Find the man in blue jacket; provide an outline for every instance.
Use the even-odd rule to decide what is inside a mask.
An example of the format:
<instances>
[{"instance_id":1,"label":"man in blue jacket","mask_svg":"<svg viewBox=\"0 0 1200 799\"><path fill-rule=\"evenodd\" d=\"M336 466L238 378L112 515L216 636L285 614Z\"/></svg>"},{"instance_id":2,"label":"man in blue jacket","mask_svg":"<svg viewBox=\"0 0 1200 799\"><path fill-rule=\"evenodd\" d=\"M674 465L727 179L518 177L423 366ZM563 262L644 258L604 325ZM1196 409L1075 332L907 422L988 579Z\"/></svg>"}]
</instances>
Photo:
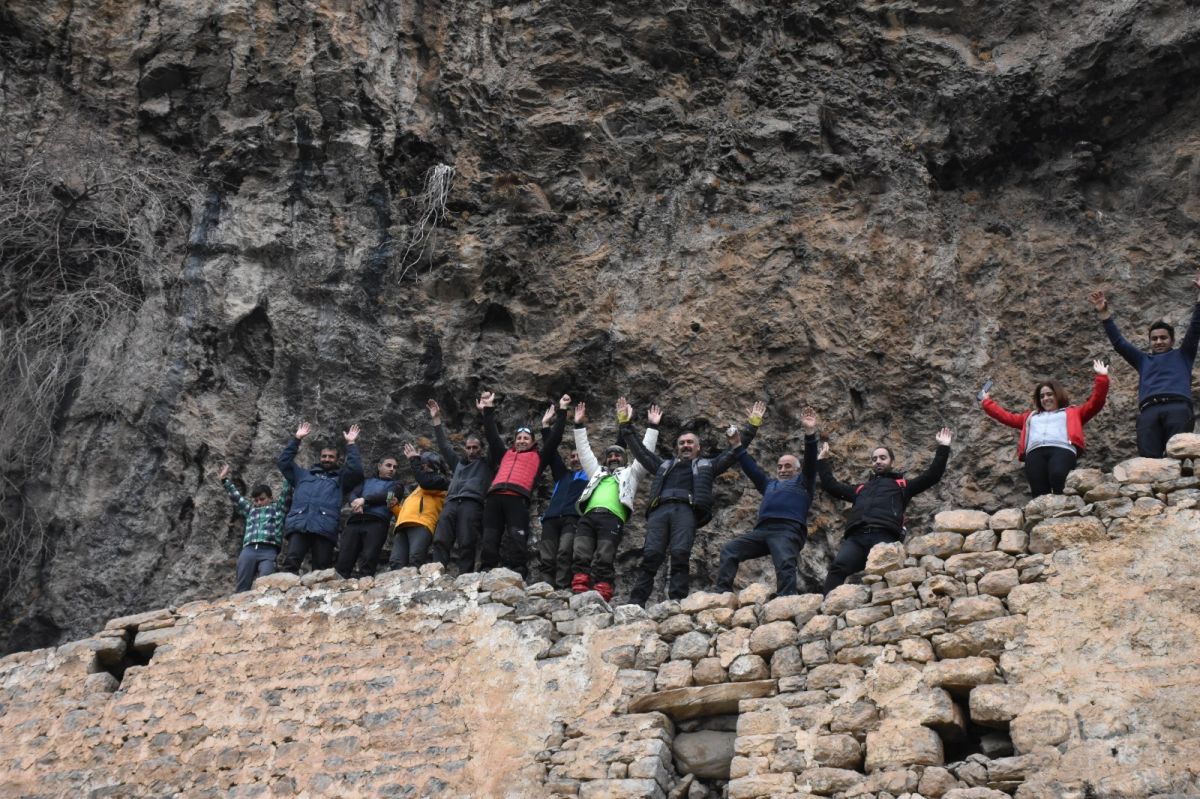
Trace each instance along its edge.
<instances>
[{"instance_id":1,"label":"man in blue jacket","mask_svg":"<svg viewBox=\"0 0 1200 799\"><path fill-rule=\"evenodd\" d=\"M1103 322L1104 330L1115 349L1139 374L1138 394L1137 445L1139 456L1158 458L1164 457L1167 442L1174 434L1194 431L1194 420L1192 402L1191 377L1200 337L1200 300L1195 304L1190 322L1180 347L1174 348L1174 328L1165 321L1156 321L1149 326L1150 353L1143 352L1124 338L1112 318L1104 291L1093 291L1088 297ZM1200 274L1193 279L1193 286L1200 291Z\"/></svg>"},{"instance_id":2,"label":"man in blue jacket","mask_svg":"<svg viewBox=\"0 0 1200 799\"><path fill-rule=\"evenodd\" d=\"M375 574L382 549L391 526L392 517L389 501L404 494L402 482L395 478L398 463L395 457L387 456L377 463L377 475L367 479L354 488L350 495L350 505L351 515L344 526L338 548L338 555L335 569L342 578L347 579L352 576L357 561L359 575L366 576Z\"/></svg>"},{"instance_id":3,"label":"man in blue jacket","mask_svg":"<svg viewBox=\"0 0 1200 799\"><path fill-rule=\"evenodd\" d=\"M362 462L356 443L360 430L358 425L353 425L344 434L347 450L346 464L339 469L337 448L327 446L320 449L319 463L306 470L296 465L295 459L302 441L312 431L309 423L303 421L277 461L278 469L294 488L291 509L284 524L284 535L288 540L288 550L281 571L297 573L305 557L311 552L314 571L332 567L341 507L346 493L362 482L364 477Z\"/></svg>"},{"instance_id":4,"label":"man in blue jacket","mask_svg":"<svg viewBox=\"0 0 1200 799\"><path fill-rule=\"evenodd\" d=\"M556 589L568 587L569 582L576 526L580 518L577 503L588 483L588 476L581 466L579 453L571 448L565 461L556 450L549 461L554 484L552 494L541 519L541 536L538 546L540 570ZM551 427L557 415L550 409L542 418L542 441L547 440L551 434Z\"/></svg>"},{"instance_id":5,"label":"man in blue jacket","mask_svg":"<svg viewBox=\"0 0 1200 799\"><path fill-rule=\"evenodd\" d=\"M746 560L770 555L774 564L778 597L797 594L797 558L807 538L807 517L815 489L818 439L816 411L809 406L802 410L801 420L805 435L803 469L795 455L785 454L777 462L777 479L770 480L747 451L742 450L737 457L742 470L763 496L755 529L728 542L721 550L716 589L719 593L732 591L739 564Z\"/></svg>"}]
</instances>

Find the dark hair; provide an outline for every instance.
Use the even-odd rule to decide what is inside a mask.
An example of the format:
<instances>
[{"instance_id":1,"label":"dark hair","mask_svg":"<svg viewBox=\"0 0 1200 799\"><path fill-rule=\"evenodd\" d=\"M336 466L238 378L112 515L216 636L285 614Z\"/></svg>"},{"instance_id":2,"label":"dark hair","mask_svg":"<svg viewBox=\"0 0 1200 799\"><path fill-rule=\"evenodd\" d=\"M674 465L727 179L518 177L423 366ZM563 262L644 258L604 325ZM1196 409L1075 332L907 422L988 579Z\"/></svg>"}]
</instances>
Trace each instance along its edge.
<instances>
[{"instance_id":1,"label":"dark hair","mask_svg":"<svg viewBox=\"0 0 1200 799\"><path fill-rule=\"evenodd\" d=\"M1049 387L1054 393L1057 405L1057 409L1064 409L1071 403L1068 395L1063 386L1057 380L1047 380L1038 383L1033 392L1033 406L1036 412L1042 412L1042 407L1040 401L1040 393L1043 387Z\"/></svg>"},{"instance_id":2,"label":"dark hair","mask_svg":"<svg viewBox=\"0 0 1200 799\"><path fill-rule=\"evenodd\" d=\"M1148 329L1148 335L1159 328L1167 331L1172 342L1175 340L1175 332L1173 326L1164 320L1158 320L1151 324Z\"/></svg>"},{"instance_id":3,"label":"dark hair","mask_svg":"<svg viewBox=\"0 0 1200 799\"><path fill-rule=\"evenodd\" d=\"M329 450L339 453L339 449L335 443L327 441L319 442L318 452Z\"/></svg>"},{"instance_id":4,"label":"dark hair","mask_svg":"<svg viewBox=\"0 0 1200 799\"><path fill-rule=\"evenodd\" d=\"M422 465L427 465L433 470L444 474L448 472L448 467L446 463L438 453L428 451L420 453L419 459Z\"/></svg>"},{"instance_id":5,"label":"dark hair","mask_svg":"<svg viewBox=\"0 0 1200 799\"><path fill-rule=\"evenodd\" d=\"M884 449L888 454L890 460L894 461L895 459L893 450L890 447L880 444L872 448L872 455L876 449Z\"/></svg>"},{"instance_id":6,"label":"dark hair","mask_svg":"<svg viewBox=\"0 0 1200 799\"><path fill-rule=\"evenodd\" d=\"M269 498L274 497L271 488L266 484L257 484L251 489L250 496L253 498L264 495Z\"/></svg>"}]
</instances>

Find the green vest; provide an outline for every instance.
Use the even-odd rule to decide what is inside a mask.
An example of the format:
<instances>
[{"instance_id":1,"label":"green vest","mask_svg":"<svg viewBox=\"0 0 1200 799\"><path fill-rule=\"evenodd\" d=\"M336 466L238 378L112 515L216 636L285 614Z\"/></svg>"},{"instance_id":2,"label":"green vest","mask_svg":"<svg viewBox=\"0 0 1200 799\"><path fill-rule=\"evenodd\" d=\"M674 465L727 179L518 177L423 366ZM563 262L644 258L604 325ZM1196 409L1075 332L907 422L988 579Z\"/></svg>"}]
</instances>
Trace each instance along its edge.
<instances>
[{"instance_id":1,"label":"green vest","mask_svg":"<svg viewBox=\"0 0 1200 799\"><path fill-rule=\"evenodd\" d=\"M629 512L620 501L618 480L611 475L607 475L600 480L589 498L584 510L584 514L596 508L602 508L609 511L625 522L628 518Z\"/></svg>"}]
</instances>

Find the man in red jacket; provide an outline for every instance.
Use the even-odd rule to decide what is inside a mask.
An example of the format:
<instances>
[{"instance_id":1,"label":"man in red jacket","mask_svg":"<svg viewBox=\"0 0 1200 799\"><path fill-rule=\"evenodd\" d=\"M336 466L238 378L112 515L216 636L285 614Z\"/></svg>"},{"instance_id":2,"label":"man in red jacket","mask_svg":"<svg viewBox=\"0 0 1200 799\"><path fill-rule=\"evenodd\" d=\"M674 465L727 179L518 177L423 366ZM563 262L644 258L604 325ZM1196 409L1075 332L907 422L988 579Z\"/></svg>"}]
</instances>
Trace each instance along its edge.
<instances>
[{"instance_id":1,"label":"man in red jacket","mask_svg":"<svg viewBox=\"0 0 1200 799\"><path fill-rule=\"evenodd\" d=\"M555 422L539 450L535 445L532 430L528 427L518 427L512 447L506 449L497 429L494 414L494 393L484 392L476 404L483 415L485 432L490 453L504 451L484 504L481 552L481 570L488 570L501 564L522 574L526 573L529 521L529 505L535 483L561 443L565 424L565 412L572 402L569 395L562 395L555 411Z\"/></svg>"}]
</instances>

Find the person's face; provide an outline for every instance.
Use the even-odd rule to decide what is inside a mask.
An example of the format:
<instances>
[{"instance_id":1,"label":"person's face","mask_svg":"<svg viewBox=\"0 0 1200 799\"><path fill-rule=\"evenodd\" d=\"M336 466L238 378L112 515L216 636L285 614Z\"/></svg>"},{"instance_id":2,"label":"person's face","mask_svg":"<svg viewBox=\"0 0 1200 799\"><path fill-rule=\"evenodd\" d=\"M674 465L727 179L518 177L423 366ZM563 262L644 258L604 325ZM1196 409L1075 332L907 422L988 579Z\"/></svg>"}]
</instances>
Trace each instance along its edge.
<instances>
[{"instance_id":1,"label":"person's face","mask_svg":"<svg viewBox=\"0 0 1200 799\"><path fill-rule=\"evenodd\" d=\"M881 447L874 449L871 455L871 462L873 471L877 474L881 474L890 471L893 463L893 460L886 448Z\"/></svg>"},{"instance_id":2,"label":"person's face","mask_svg":"<svg viewBox=\"0 0 1200 799\"><path fill-rule=\"evenodd\" d=\"M1041 411L1053 411L1058 409L1058 402L1053 389L1047 385L1042 385L1038 391L1038 400Z\"/></svg>"},{"instance_id":3,"label":"person's face","mask_svg":"<svg viewBox=\"0 0 1200 799\"><path fill-rule=\"evenodd\" d=\"M382 479L389 480L393 478L397 467L397 463L394 459L388 458L380 462L378 466L378 476Z\"/></svg>"},{"instance_id":4,"label":"person's face","mask_svg":"<svg viewBox=\"0 0 1200 799\"><path fill-rule=\"evenodd\" d=\"M800 465L798 460L795 456L785 455L780 457L777 463L777 475L779 480L789 480L796 476L800 470Z\"/></svg>"},{"instance_id":5,"label":"person's face","mask_svg":"<svg viewBox=\"0 0 1200 799\"><path fill-rule=\"evenodd\" d=\"M609 451L606 455L605 466L610 469L615 469L624 465L624 461L621 453L614 451Z\"/></svg>"},{"instance_id":6,"label":"person's face","mask_svg":"<svg viewBox=\"0 0 1200 799\"><path fill-rule=\"evenodd\" d=\"M330 470L336 467L338 458L338 452L334 449L322 449L319 456L319 464L323 469Z\"/></svg>"},{"instance_id":7,"label":"person's face","mask_svg":"<svg viewBox=\"0 0 1200 799\"><path fill-rule=\"evenodd\" d=\"M533 446L533 437L531 433L525 432L517 432L514 443L514 448L519 452L529 451Z\"/></svg>"},{"instance_id":8,"label":"person's face","mask_svg":"<svg viewBox=\"0 0 1200 799\"><path fill-rule=\"evenodd\" d=\"M252 502L255 507L262 507L268 505L272 500L272 496L265 494L257 494L252 497Z\"/></svg>"},{"instance_id":9,"label":"person's face","mask_svg":"<svg viewBox=\"0 0 1200 799\"><path fill-rule=\"evenodd\" d=\"M700 443L698 438L695 434L689 433L685 433L678 438L677 443L677 453L679 458L688 460L696 458L699 454L700 448Z\"/></svg>"},{"instance_id":10,"label":"person's face","mask_svg":"<svg viewBox=\"0 0 1200 799\"><path fill-rule=\"evenodd\" d=\"M1149 336L1151 351L1156 354L1160 354L1169 351L1173 345L1173 338L1167 330L1163 329L1154 329L1150 331Z\"/></svg>"},{"instance_id":11,"label":"person's face","mask_svg":"<svg viewBox=\"0 0 1200 799\"><path fill-rule=\"evenodd\" d=\"M579 456L577 451L573 450L569 452L566 462L568 467L571 471L578 471L581 467Z\"/></svg>"},{"instance_id":12,"label":"person's face","mask_svg":"<svg viewBox=\"0 0 1200 799\"><path fill-rule=\"evenodd\" d=\"M480 440L472 438L465 441L465 449L468 461L473 461L479 459L482 455L482 445Z\"/></svg>"}]
</instances>

